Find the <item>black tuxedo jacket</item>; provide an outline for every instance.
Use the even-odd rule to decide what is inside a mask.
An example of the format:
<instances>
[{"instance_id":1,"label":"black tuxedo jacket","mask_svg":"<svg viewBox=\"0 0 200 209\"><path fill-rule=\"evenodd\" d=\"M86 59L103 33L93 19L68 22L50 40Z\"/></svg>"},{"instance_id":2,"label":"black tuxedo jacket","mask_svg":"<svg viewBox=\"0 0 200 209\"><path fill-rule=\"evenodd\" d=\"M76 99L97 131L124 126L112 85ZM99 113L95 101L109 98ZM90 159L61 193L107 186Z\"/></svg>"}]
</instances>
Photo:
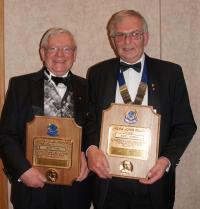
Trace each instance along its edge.
<instances>
[{"instance_id":1,"label":"black tuxedo jacket","mask_svg":"<svg viewBox=\"0 0 200 209\"><path fill-rule=\"evenodd\" d=\"M0 139L1 155L6 173L11 181L16 181L21 175L23 173L31 167L30 162L26 159L25 154L26 142L25 138L26 134L26 123L31 121L35 115L43 115L44 99L44 69L37 72L12 78L9 83L9 87L7 93L4 106L2 112L0 124ZM78 125L83 126L85 122L87 113L87 84L86 79L80 77L73 74L71 74L72 90L74 94L75 105L75 119ZM83 144L84 147L84 141Z\"/></svg>"},{"instance_id":2,"label":"black tuxedo jacket","mask_svg":"<svg viewBox=\"0 0 200 209\"><path fill-rule=\"evenodd\" d=\"M159 156L165 156L170 160L171 164L170 171L164 175L162 179L151 185L149 187L154 206L157 209L169 209L173 208L175 188L175 168L178 163L181 156L192 138L192 137L196 130L196 127L190 106L187 90L182 71L181 66L168 62L151 58L145 55L145 60L147 65L148 83L148 105L153 106L161 116L161 123L159 149ZM110 104L115 102L115 97L117 81L117 72L119 68L119 58L114 58L97 64L93 66L88 70L88 74L90 109L90 118L87 138L88 136L88 142L87 146L94 145L99 145L102 111L110 106ZM101 209L106 193L106 191L109 180L103 180L96 177L95 182L94 200L96 208Z\"/></svg>"}]
</instances>

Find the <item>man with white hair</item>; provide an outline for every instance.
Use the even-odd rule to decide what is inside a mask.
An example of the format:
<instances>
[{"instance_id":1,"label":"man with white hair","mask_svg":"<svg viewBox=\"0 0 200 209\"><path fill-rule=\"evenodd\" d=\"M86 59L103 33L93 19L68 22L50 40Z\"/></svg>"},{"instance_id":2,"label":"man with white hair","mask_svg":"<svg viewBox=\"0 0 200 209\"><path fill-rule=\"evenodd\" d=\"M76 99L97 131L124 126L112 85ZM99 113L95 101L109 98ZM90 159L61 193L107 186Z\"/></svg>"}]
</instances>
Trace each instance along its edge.
<instances>
[{"instance_id":1,"label":"man with white hair","mask_svg":"<svg viewBox=\"0 0 200 209\"><path fill-rule=\"evenodd\" d=\"M40 71L25 75L15 77L10 80L6 98L0 122L0 149L5 171L11 183L11 199L14 209L90 209L90 181L87 177L89 172L84 152L84 148L85 140L82 141L82 152L80 157L81 165L80 174L76 181L70 186L48 184L44 175L30 164L26 157L26 123L32 121L35 115L54 116L58 117L75 118L76 123L84 128L87 112L87 83L85 79L73 74L71 69L76 59L77 46L73 36L70 31L60 28L51 28L42 37L40 45L40 56L44 66Z\"/></svg>"}]
</instances>

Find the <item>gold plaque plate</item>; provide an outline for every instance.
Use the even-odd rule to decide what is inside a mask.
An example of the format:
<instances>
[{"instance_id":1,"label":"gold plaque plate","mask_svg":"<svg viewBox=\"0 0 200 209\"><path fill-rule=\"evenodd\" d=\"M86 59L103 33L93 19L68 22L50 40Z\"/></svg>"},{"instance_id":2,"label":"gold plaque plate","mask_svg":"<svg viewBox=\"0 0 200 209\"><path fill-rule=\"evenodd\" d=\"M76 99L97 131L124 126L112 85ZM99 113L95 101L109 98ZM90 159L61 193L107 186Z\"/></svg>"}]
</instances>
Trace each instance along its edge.
<instances>
[{"instance_id":1,"label":"gold plaque plate","mask_svg":"<svg viewBox=\"0 0 200 209\"><path fill-rule=\"evenodd\" d=\"M34 143L33 161L33 165L38 166L54 167L61 168L70 168L72 163L72 145L73 145L71 140L46 138L41 138L37 137L33 139Z\"/></svg>"},{"instance_id":2,"label":"gold plaque plate","mask_svg":"<svg viewBox=\"0 0 200 209\"><path fill-rule=\"evenodd\" d=\"M112 125L109 127L108 142L108 149L107 151L108 155L112 156L121 157L125 157L143 160L147 160L149 154L149 150L151 143L151 132L149 128L144 128L128 126Z\"/></svg>"}]
</instances>

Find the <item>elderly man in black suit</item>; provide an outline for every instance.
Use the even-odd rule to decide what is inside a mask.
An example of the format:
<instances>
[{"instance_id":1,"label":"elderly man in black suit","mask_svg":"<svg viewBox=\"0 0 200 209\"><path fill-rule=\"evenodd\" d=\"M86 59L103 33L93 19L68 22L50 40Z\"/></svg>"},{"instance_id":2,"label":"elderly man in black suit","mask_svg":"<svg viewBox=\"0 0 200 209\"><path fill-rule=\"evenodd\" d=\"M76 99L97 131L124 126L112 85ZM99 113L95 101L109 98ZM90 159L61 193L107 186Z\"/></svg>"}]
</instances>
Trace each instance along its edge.
<instances>
[{"instance_id":1,"label":"elderly man in black suit","mask_svg":"<svg viewBox=\"0 0 200 209\"><path fill-rule=\"evenodd\" d=\"M11 183L11 201L15 209L90 209L90 188L88 176L89 171L85 157L84 152L81 153L81 165L80 174L76 181L70 186L47 184L45 176L32 166L25 156L26 148L26 123L32 121L35 115L39 115L74 118L77 124L84 127L87 116L87 83L85 79L73 74L70 70L76 58L76 53L77 49L74 37L70 31L60 28L51 28L42 37L40 45L40 55L43 62L44 66L40 71L25 75L15 77L10 80L6 98L2 113L0 124L0 149L5 171L9 178ZM84 140L82 143L84 148Z\"/></svg>"},{"instance_id":2,"label":"elderly man in black suit","mask_svg":"<svg viewBox=\"0 0 200 209\"><path fill-rule=\"evenodd\" d=\"M95 209L173 209L175 194L175 170L183 153L196 131L196 127L191 110L186 86L181 67L173 63L149 57L144 51L149 39L147 24L143 16L138 12L131 10L124 10L118 12L112 16L108 24L108 35L112 46L118 58L110 59L97 64L91 67L88 72L88 76L90 100L90 116L88 134L88 144L87 155L89 168L95 173L94 178L94 205ZM147 178L137 180L112 177L109 172L109 164L103 152L98 148L99 144L102 115L102 111L110 106L111 103L128 103L126 102L152 106L161 116L161 123L159 145L159 157L156 163L148 172ZM146 88L142 95L137 93L141 83L145 84ZM128 98L121 93L121 86L126 86L129 96Z\"/></svg>"}]
</instances>

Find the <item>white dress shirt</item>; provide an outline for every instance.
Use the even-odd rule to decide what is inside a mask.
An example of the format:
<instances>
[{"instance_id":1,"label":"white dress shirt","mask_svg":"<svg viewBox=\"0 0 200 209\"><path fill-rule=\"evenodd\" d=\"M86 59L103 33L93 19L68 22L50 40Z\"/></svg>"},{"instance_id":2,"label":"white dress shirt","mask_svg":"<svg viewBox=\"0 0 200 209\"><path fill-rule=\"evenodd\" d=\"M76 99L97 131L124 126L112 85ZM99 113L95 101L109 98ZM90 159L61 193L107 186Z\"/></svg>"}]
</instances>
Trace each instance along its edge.
<instances>
[{"instance_id":1,"label":"white dress shirt","mask_svg":"<svg viewBox=\"0 0 200 209\"><path fill-rule=\"evenodd\" d=\"M127 70L123 72L124 76L124 77L126 84L128 90L132 101L134 101L137 93L140 82L141 81L144 64L145 57L143 53L142 57L136 63L141 62L141 70L139 73L134 70L135 69L130 68ZM115 103L124 103L121 95L119 89L119 84L117 81L116 95L115 99ZM148 89L147 87L145 94L142 104L143 105L148 105ZM134 63L127 63L121 59L119 60L128 64L136 64Z\"/></svg>"}]
</instances>

